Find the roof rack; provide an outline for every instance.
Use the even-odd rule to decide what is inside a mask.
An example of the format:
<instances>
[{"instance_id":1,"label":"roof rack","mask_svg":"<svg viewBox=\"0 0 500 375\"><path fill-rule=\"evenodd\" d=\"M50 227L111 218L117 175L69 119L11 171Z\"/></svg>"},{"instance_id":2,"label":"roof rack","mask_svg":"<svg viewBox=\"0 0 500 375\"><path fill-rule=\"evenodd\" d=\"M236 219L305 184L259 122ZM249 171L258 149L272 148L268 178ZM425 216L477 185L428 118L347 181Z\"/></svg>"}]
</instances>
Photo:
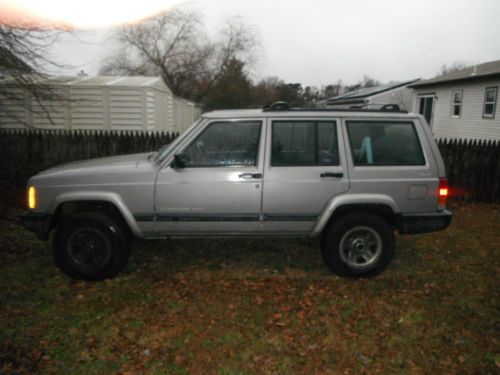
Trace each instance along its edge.
<instances>
[{"instance_id":1,"label":"roof rack","mask_svg":"<svg viewBox=\"0 0 500 375\"><path fill-rule=\"evenodd\" d=\"M283 111L304 112L308 111L309 112L313 111L316 112L383 112L404 113L408 113L407 111L400 109L399 105L395 104L388 104L382 105L379 109L361 108L352 108L354 107L346 108L293 108L286 102L282 101L278 101L270 105L267 105L262 108L263 112L276 112Z\"/></svg>"}]
</instances>

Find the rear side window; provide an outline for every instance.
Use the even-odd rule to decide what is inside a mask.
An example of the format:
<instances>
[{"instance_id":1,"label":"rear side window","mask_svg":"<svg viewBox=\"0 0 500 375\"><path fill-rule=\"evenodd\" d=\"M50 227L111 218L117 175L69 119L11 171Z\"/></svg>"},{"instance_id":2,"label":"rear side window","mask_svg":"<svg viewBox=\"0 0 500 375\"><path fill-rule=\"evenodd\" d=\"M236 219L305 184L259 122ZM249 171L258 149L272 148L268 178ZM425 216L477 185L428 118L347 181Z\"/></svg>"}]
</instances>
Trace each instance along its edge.
<instances>
[{"instance_id":1,"label":"rear side window","mask_svg":"<svg viewBox=\"0 0 500 375\"><path fill-rule=\"evenodd\" d=\"M425 160L419 140L413 122L391 122L347 121L347 127L352 157L355 165L360 166L406 166L425 165Z\"/></svg>"},{"instance_id":2,"label":"rear side window","mask_svg":"<svg viewBox=\"0 0 500 375\"><path fill-rule=\"evenodd\" d=\"M336 121L275 121L272 125L272 141L271 166L304 166L327 165L334 166L339 165L338 147L336 125Z\"/></svg>"}]
</instances>

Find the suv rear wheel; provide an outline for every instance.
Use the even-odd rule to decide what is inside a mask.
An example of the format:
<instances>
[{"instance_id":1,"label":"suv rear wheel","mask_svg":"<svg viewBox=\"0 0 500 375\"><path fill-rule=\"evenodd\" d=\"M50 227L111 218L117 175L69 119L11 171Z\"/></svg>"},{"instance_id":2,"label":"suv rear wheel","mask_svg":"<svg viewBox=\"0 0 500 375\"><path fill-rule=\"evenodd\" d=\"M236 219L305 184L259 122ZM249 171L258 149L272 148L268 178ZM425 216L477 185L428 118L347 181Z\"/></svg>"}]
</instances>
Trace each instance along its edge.
<instances>
[{"instance_id":1,"label":"suv rear wheel","mask_svg":"<svg viewBox=\"0 0 500 375\"><path fill-rule=\"evenodd\" d=\"M112 277L119 273L125 266L129 258L130 248L126 233L119 224L104 214L98 213L78 213L69 217L69 219L59 224L56 230L53 243L53 250L56 263L61 270L72 278L96 281Z\"/></svg>"},{"instance_id":2,"label":"suv rear wheel","mask_svg":"<svg viewBox=\"0 0 500 375\"><path fill-rule=\"evenodd\" d=\"M357 277L369 277L377 275L386 269L392 260L394 252L394 237L392 229L383 218L375 214L362 212L347 214L336 221L327 229L322 240L322 253L326 263L332 271L340 276Z\"/></svg>"}]
</instances>

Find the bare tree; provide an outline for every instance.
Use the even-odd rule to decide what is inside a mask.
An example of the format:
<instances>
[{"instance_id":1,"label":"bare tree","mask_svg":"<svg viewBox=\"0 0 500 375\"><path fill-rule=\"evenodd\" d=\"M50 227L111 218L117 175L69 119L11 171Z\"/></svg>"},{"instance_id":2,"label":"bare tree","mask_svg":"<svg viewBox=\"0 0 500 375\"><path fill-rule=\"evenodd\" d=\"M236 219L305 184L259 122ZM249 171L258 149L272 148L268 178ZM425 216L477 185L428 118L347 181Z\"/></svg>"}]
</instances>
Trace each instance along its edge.
<instances>
[{"instance_id":1,"label":"bare tree","mask_svg":"<svg viewBox=\"0 0 500 375\"><path fill-rule=\"evenodd\" d=\"M253 102L256 107L261 107L265 105L269 105L277 101L282 100L280 97L279 88L285 84L283 80L276 76L272 76L260 80L257 84L253 85L252 90Z\"/></svg>"},{"instance_id":2,"label":"bare tree","mask_svg":"<svg viewBox=\"0 0 500 375\"><path fill-rule=\"evenodd\" d=\"M361 88L367 88L376 86L380 85L380 81L377 80L367 75L363 75L362 81L360 82Z\"/></svg>"},{"instance_id":3,"label":"bare tree","mask_svg":"<svg viewBox=\"0 0 500 375\"><path fill-rule=\"evenodd\" d=\"M46 24L30 22L32 23L8 24L0 24L0 111L3 116L11 118L15 121L27 125L23 116L19 116L20 110L33 110L32 103L36 104L36 110L43 113L52 123L50 106L53 101L60 101L61 98L52 87L47 84L46 74L47 68L60 66L50 59L49 50L62 33L69 32L65 29L56 29Z\"/></svg>"},{"instance_id":4,"label":"bare tree","mask_svg":"<svg viewBox=\"0 0 500 375\"><path fill-rule=\"evenodd\" d=\"M119 46L118 52L104 61L100 73L118 75L161 75L164 81L175 94L197 101L201 100L223 72L229 61L236 59L246 66L255 61L255 52L259 44L256 30L244 23L241 18L235 17L225 22L215 41L209 39L206 35L200 15L195 12L174 9L146 20L144 22L119 28L116 34Z\"/></svg>"},{"instance_id":5,"label":"bare tree","mask_svg":"<svg viewBox=\"0 0 500 375\"><path fill-rule=\"evenodd\" d=\"M440 76L450 74L470 67L475 65L471 63L466 61L461 60L457 60L452 63L448 65L449 64L443 64L440 69L437 73L437 76Z\"/></svg>"},{"instance_id":6,"label":"bare tree","mask_svg":"<svg viewBox=\"0 0 500 375\"><path fill-rule=\"evenodd\" d=\"M321 93L321 97L324 98L331 98L342 94L343 88L342 80L338 79L336 83L327 85L322 87Z\"/></svg>"}]
</instances>

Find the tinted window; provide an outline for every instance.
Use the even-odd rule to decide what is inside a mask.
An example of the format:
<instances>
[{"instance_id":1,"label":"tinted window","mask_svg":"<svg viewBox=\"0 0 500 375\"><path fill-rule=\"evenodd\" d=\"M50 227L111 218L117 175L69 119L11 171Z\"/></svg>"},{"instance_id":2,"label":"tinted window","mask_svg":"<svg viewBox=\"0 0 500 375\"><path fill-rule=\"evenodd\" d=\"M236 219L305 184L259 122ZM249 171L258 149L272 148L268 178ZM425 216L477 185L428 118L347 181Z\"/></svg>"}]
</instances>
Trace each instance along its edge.
<instances>
[{"instance_id":1,"label":"tinted window","mask_svg":"<svg viewBox=\"0 0 500 375\"><path fill-rule=\"evenodd\" d=\"M236 123L220 122L211 124L185 149L184 153L186 160L186 167L205 167L228 166L252 166L257 164L258 147L259 143L261 126L261 122L240 122Z\"/></svg>"},{"instance_id":2,"label":"tinted window","mask_svg":"<svg viewBox=\"0 0 500 375\"><path fill-rule=\"evenodd\" d=\"M338 148L337 142L336 123L332 121L328 122L300 121L275 121L272 126L272 143L271 166L301 166L324 165L339 165Z\"/></svg>"},{"instance_id":3,"label":"tinted window","mask_svg":"<svg viewBox=\"0 0 500 375\"><path fill-rule=\"evenodd\" d=\"M348 121L347 126L352 156L355 165L361 166L368 165L380 166L415 165L424 165L425 161L417 134L412 122L374 122Z\"/></svg>"}]
</instances>

